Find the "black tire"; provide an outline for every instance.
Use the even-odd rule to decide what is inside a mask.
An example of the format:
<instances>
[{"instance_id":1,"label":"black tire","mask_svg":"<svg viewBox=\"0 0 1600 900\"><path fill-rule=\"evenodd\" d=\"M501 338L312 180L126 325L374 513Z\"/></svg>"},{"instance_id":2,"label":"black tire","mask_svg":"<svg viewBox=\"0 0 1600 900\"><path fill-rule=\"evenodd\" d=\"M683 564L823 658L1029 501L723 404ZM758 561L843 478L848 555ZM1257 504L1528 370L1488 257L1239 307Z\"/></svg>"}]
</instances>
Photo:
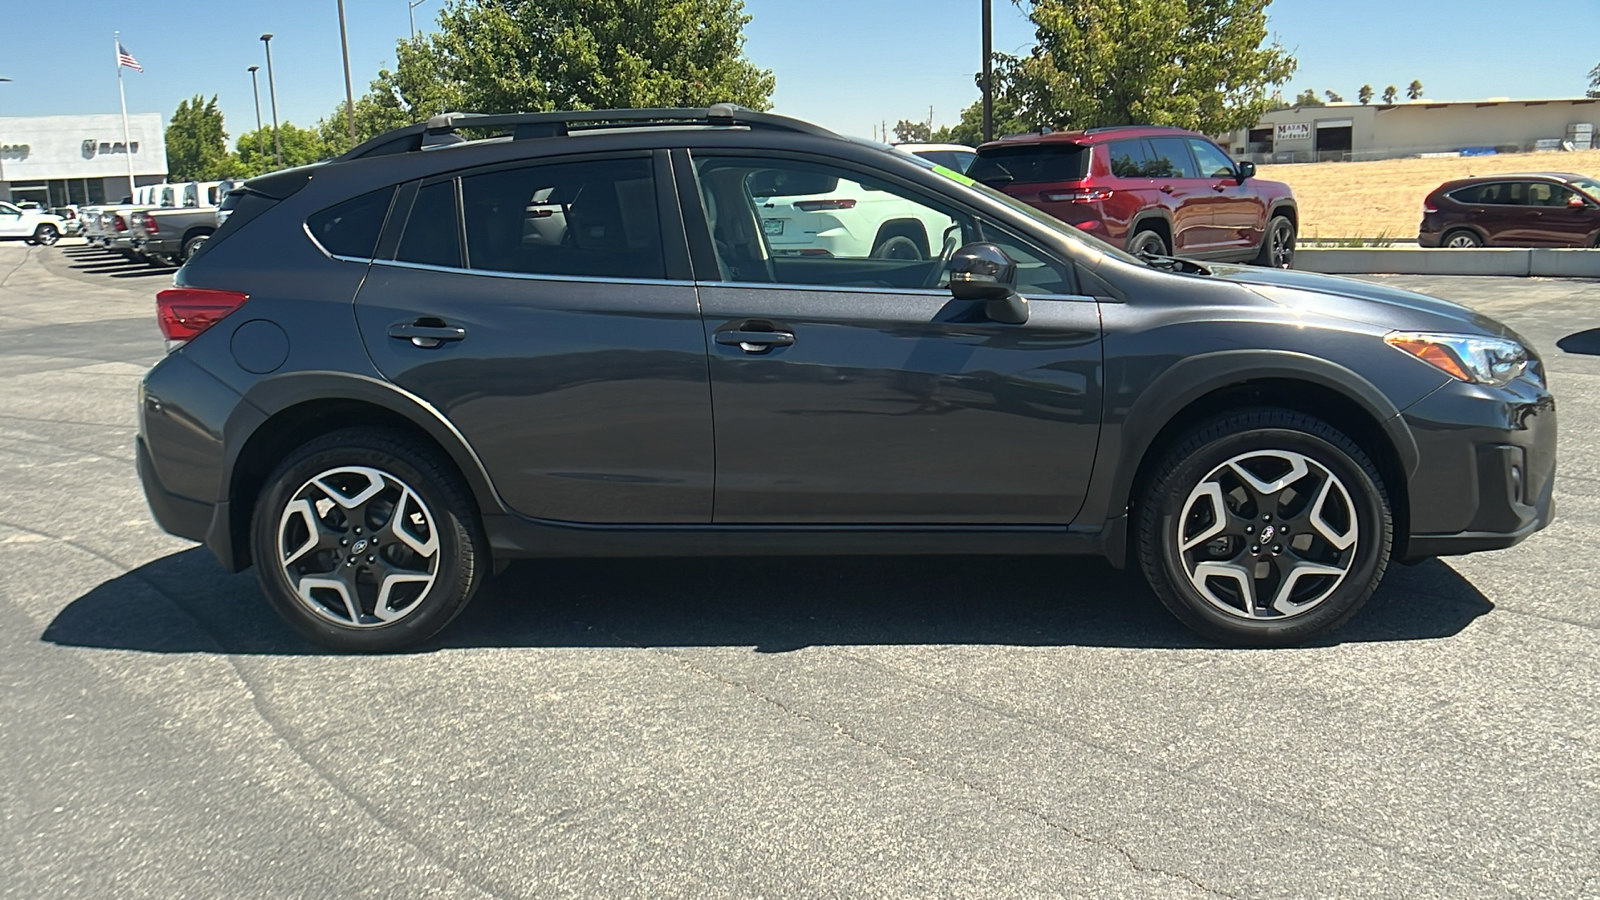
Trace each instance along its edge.
<instances>
[{"instance_id":1,"label":"black tire","mask_svg":"<svg viewBox=\"0 0 1600 900\"><path fill-rule=\"evenodd\" d=\"M59 241L60 235L58 229L54 225L48 224L41 224L36 228L32 239L34 243L44 246L53 246Z\"/></svg>"},{"instance_id":2,"label":"black tire","mask_svg":"<svg viewBox=\"0 0 1600 900\"><path fill-rule=\"evenodd\" d=\"M389 652L414 645L438 633L463 610L491 570L490 558L469 492L452 467L435 452L394 431L359 426L334 432L309 442L288 455L267 480L252 515L251 544L258 580L269 601L290 626L312 641L337 651ZM345 515L342 504L327 503L326 512L318 507L333 493L312 482L367 477L366 472L379 473L384 488ZM399 599L379 611L379 571L403 576L381 576ZM328 535L327 548L296 554L291 545L314 540L316 534ZM300 500L323 527L313 533L310 521L290 510ZM363 534L368 541L389 535L389 545L362 550ZM342 599L354 593L358 618L353 622ZM394 520L407 511L404 536L396 533ZM297 558L309 561L291 576L287 566ZM407 542L433 548L431 554L413 550ZM362 474L336 473L357 466ZM347 556L351 551L372 553L364 557ZM343 592L331 583L345 581ZM407 487L413 494L400 499Z\"/></svg>"},{"instance_id":3,"label":"black tire","mask_svg":"<svg viewBox=\"0 0 1600 900\"><path fill-rule=\"evenodd\" d=\"M877 237L870 255L873 259L882 259L912 261L921 261L928 258L926 235L918 235L909 227L901 224L884 228Z\"/></svg>"},{"instance_id":4,"label":"black tire","mask_svg":"<svg viewBox=\"0 0 1600 900\"><path fill-rule=\"evenodd\" d=\"M1262 647L1292 645L1325 635L1344 625L1372 596L1387 569L1393 540L1393 518L1383 480L1369 457L1354 441L1325 422L1305 414L1276 408L1255 408L1230 413L1196 427L1166 452L1137 503L1138 562L1162 604L1196 633L1229 644ZM1293 477L1295 455L1307 465L1308 473L1270 495L1284 502L1260 501L1230 464L1239 459L1247 469L1262 460L1286 465L1281 477ZM1229 505L1230 511L1212 519L1201 504L1212 504L1203 492L1215 475L1218 501ZM1226 517L1228 529L1245 529L1236 537L1220 533L1206 541L1207 527ZM1208 568L1191 575L1191 566L1209 565L1241 573L1233 580ZM1251 605L1250 598L1264 599L1263 589L1272 593L1274 603ZM1185 537L1204 541L1187 552L1182 548ZM1335 478L1323 501L1319 482ZM1343 569L1342 575L1316 571L1317 566ZM1340 550L1325 532L1351 544ZM1221 485L1231 477L1238 485L1230 490ZM1305 609L1292 611L1297 594ZM1289 613L1275 607L1277 600L1292 608ZM1291 524L1300 531L1283 540ZM1248 597L1242 576L1250 573Z\"/></svg>"},{"instance_id":5,"label":"black tire","mask_svg":"<svg viewBox=\"0 0 1600 900\"><path fill-rule=\"evenodd\" d=\"M1270 219L1264 232L1262 244L1253 263L1259 266L1288 269L1292 268L1295 249L1296 233L1294 223L1284 216L1275 216Z\"/></svg>"},{"instance_id":6,"label":"black tire","mask_svg":"<svg viewBox=\"0 0 1600 900\"><path fill-rule=\"evenodd\" d=\"M1458 229L1446 233L1441 239L1440 247L1448 249L1462 249L1479 248L1484 246L1482 239L1474 232L1468 229Z\"/></svg>"},{"instance_id":7,"label":"black tire","mask_svg":"<svg viewBox=\"0 0 1600 900\"><path fill-rule=\"evenodd\" d=\"M210 233L204 233L188 237L183 243L180 254L176 261L179 266L192 258L194 254L210 237Z\"/></svg>"},{"instance_id":8,"label":"black tire","mask_svg":"<svg viewBox=\"0 0 1600 900\"><path fill-rule=\"evenodd\" d=\"M1148 254L1159 256L1170 256L1170 249L1160 233L1152 229L1144 229L1136 233L1128 242L1127 249L1130 254L1137 256Z\"/></svg>"}]
</instances>

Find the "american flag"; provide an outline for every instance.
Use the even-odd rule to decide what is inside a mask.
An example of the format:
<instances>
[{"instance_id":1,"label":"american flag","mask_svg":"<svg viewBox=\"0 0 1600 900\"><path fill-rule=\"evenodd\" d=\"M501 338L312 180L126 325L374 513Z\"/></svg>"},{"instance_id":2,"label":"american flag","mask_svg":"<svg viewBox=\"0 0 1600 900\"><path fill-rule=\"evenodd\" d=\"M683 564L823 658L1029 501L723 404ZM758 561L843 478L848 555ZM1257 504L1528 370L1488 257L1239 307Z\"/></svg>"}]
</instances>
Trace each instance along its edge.
<instances>
[{"instance_id":1,"label":"american flag","mask_svg":"<svg viewBox=\"0 0 1600 900\"><path fill-rule=\"evenodd\" d=\"M138 62L126 49L119 41L117 44L117 63L119 67L126 66L142 73L142 67Z\"/></svg>"}]
</instances>

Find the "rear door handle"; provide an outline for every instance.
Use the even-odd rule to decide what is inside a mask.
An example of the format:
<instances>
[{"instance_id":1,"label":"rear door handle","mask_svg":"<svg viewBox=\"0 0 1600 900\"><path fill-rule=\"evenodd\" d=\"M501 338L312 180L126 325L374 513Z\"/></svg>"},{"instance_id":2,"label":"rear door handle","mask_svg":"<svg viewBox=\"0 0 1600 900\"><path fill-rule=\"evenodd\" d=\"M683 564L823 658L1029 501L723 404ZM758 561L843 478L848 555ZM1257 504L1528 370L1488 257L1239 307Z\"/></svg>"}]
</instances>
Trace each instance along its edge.
<instances>
[{"instance_id":1,"label":"rear door handle","mask_svg":"<svg viewBox=\"0 0 1600 900\"><path fill-rule=\"evenodd\" d=\"M715 342L722 345L737 346L746 353L756 354L768 352L775 347L793 345L796 337L792 332L778 331L758 331L730 330L716 332L714 336Z\"/></svg>"},{"instance_id":2,"label":"rear door handle","mask_svg":"<svg viewBox=\"0 0 1600 900\"><path fill-rule=\"evenodd\" d=\"M435 318L424 318L408 323L397 323L389 327L388 334L392 338L408 340L416 347L427 349L437 348L446 342L462 340L466 335L466 329L456 326L450 326Z\"/></svg>"},{"instance_id":3,"label":"rear door handle","mask_svg":"<svg viewBox=\"0 0 1600 900\"><path fill-rule=\"evenodd\" d=\"M1167 194L1171 194L1174 192L1174 188L1170 185L1163 185L1159 187L1160 191Z\"/></svg>"},{"instance_id":4,"label":"rear door handle","mask_svg":"<svg viewBox=\"0 0 1600 900\"><path fill-rule=\"evenodd\" d=\"M1220 183L1218 184L1214 184L1212 188L1215 192L1219 192L1220 193L1226 191L1230 185Z\"/></svg>"}]
</instances>

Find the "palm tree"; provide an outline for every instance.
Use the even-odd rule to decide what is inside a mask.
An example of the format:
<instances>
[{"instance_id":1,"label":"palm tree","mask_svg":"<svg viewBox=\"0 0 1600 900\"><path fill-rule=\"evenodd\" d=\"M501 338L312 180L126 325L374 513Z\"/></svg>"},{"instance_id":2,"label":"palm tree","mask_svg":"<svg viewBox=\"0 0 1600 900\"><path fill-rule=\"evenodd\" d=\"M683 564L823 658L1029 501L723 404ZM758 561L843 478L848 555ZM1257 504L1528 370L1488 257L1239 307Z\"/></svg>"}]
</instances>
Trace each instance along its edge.
<instances>
[{"instance_id":1,"label":"palm tree","mask_svg":"<svg viewBox=\"0 0 1600 900\"><path fill-rule=\"evenodd\" d=\"M1407 93L1408 99L1415 101L1421 99L1423 95L1423 83L1419 80L1413 80L1407 88Z\"/></svg>"}]
</instances>

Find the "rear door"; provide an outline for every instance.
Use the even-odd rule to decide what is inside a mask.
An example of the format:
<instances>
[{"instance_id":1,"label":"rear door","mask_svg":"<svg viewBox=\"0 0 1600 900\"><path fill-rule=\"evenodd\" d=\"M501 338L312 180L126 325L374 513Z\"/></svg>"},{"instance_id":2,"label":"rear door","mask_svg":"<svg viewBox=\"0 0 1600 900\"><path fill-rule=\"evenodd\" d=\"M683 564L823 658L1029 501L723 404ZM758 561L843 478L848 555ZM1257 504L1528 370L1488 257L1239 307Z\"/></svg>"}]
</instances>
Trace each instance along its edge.
<instances>
[{"instance_id":1,"label":"rear door","mask_svg":"<svg viewBox=\"0 0 1600 900\"><path fill-rule=\"evenodd\" d=\"M440 410L474 447L505 503L526 517L578 523L710 523L714 465L705 340L665 153L640 152L509 163L403 187L375 262L357 298L356 316L372 359L386 377Z\"/></svg>"},{"instance_id":2,"label":"rear door","mask_svg":"<svg viewBox=\"0 0 1600 900\"><path fill-rule=\"evenodd\" d=\"M1100 331L1098 303L1075 293L1071 268L1018 237L943 200L849 164L817 157L707 153L678 168L700 283L716 426L716 522L831 525L1064 525L1073 521L1087 488L1100 423ZM935 250L925 258L776 255L763 232L758 194L775 182L801 195L826 188L847 197L878 190L917 210L916 221L942 220L925 238ZM978 238L998 242L1019 265L1019 288L1033 301L1030 320L1020 326L997 323L982 315L983 303L955 301L947 288L945 254Z\"/></svg>"},{"instance_id":3,"label":"rear door","mask_svg":"<svg viewBox=\"0 0 1600 900\"><path fill-rule=\"evenodd\" d=\"M1521 247L1539 246L1542 239L1539 229L1541 212L1527 204L1529 181L1506 181L1483 184L1478 194L1478 203L1473 205L1473 221L1487 233L1487 246Z\"/></svg>"},{"instance_id":4,"label":"rear door","mask_svg":"<svg viewBox=\"0 0 1600 900\"><path fill-rule=\"evenodd\" d=\"M1156 189L1163 198L1162 203L1171 216L1174 242L1173 253L1208 253L1217 249L1219 244L1214 228L1210 204L1211 182L1199 176L1198 166L1185 139L1175 137L1147 139L1148 169L1152 175Z\"/></svg>"}]
</instances>

